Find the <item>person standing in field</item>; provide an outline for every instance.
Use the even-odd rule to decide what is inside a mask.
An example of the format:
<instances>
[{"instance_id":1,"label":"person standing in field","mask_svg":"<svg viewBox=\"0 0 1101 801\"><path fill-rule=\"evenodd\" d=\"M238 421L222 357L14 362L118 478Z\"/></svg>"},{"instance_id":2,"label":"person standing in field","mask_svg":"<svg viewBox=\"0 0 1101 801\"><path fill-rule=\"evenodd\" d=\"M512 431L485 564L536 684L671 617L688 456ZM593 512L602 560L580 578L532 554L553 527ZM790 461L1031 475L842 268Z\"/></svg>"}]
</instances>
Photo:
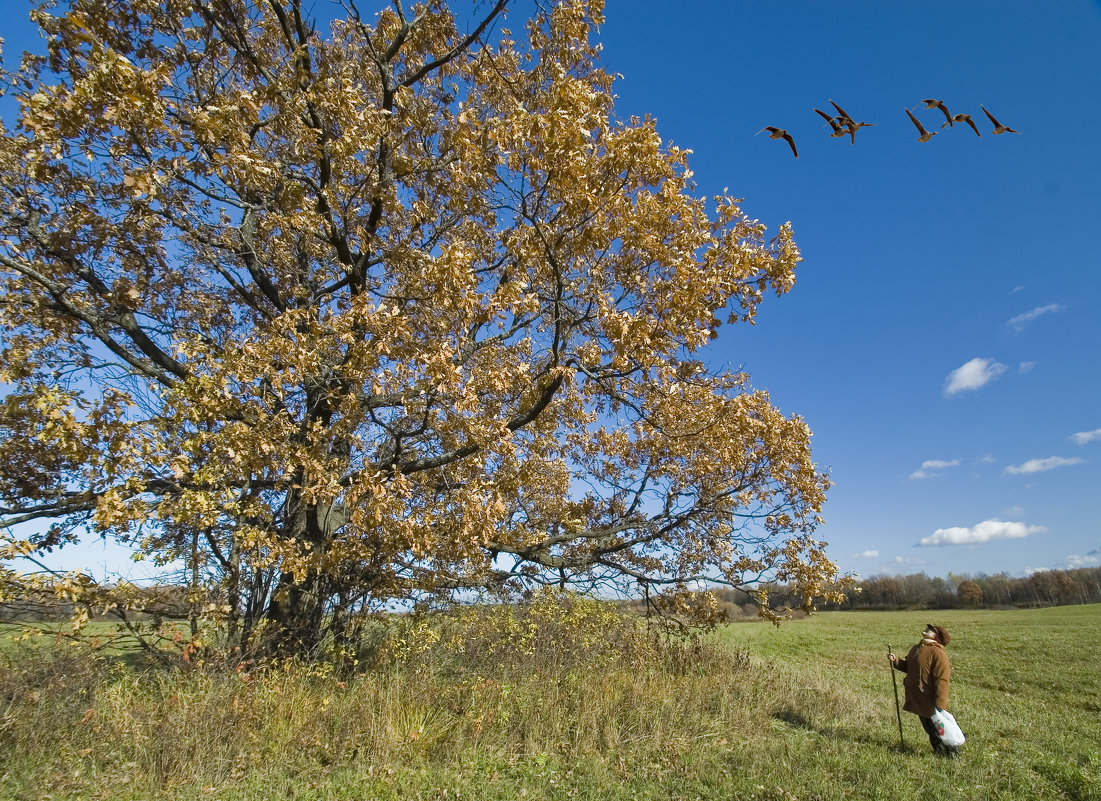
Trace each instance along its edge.
<instances>
[{"instance_id":1,"label":"person standing in field","mask_svg":"<svg viewBox=\"0 0 1101 801\"><path fill-rule=\"evenodd\" d=\"M889 658L894 668L904 672L905 701L903 709L918 716L936 755L948 758L958 758L959 746L948 746L942 742L931 719L936 710L947 709L951 668L946 648L950 640L949 632L942 626L928 624L923 631L921 641L912 647L904 659L890 653Z\"/></svg>"}]
</instances>

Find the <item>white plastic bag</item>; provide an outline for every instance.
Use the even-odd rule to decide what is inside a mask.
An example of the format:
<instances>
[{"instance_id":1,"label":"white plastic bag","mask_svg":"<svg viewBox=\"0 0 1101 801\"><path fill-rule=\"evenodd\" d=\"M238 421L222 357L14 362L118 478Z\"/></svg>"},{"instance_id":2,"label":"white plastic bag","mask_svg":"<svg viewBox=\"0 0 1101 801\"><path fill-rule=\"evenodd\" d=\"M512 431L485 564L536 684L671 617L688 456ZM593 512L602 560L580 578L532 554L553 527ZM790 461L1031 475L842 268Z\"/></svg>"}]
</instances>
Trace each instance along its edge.
<instances>
[{"instance_id":1,"label":"white plastic bag","mask_svg":"<svg viewBox=\"0 0 1101 801\"><path fill-rule=\"evenodd\" d=\"M965 743L965 736L951 713L946 710L936 709L931 719L941 740L946 746L957 747Z\"/></svg>"}]
</instances>

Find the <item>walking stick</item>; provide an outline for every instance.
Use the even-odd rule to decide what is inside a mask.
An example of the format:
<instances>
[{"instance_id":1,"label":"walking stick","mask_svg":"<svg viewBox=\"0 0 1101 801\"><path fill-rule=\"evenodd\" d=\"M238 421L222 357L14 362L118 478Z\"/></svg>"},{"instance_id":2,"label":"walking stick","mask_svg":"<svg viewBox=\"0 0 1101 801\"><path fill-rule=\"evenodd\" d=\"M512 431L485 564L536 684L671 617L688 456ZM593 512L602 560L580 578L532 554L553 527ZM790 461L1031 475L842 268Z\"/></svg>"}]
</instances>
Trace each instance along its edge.
<instances>
[{"instance_id":1,"label":"walking stick","mask_svg":"<svg viewBox=\"0 0 1101 801\"><path fill-rule=\"evenodd\" d=\"M900 738L900 748L904 748L903 730L902 728L897 682L894 665L889 660L889 667L892 677L896 706L896 716L898 721L898 725ZM888 643L888 655L890 656L892 653L891 645Z\"/></svg>"}]
</instances>

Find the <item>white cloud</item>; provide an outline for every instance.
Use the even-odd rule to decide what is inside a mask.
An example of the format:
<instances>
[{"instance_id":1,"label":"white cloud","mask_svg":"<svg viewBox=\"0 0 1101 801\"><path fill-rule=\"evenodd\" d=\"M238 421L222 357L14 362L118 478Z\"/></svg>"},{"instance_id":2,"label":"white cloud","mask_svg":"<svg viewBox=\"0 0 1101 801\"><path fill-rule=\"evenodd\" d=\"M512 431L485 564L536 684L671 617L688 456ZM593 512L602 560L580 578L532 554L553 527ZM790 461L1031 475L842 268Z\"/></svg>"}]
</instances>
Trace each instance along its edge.
<instances>
[{"instance_id":1,"label":"white cloud","mask_svg":"<svg viewBox=\"0 0 1101 801\"><path fill-rule=\"evenodd\" d=\"M1058 304L1053 303L1038 307L1016 316L1007 321L1007 325L1018 331L1022 330L1030 323L1036 319L1047 314L1055 313L1063 311L1065 307Z\"/></svg>"},{"instance_id":2,"label":"white cloud","mask_svg":"<svg viewBox=\"0 0 1101 801\"><path fill-rule=\"evenodd\" d=\"M1006 366L991 359L975 358L950 373L946 381L944 393L950 396L966 390L972 390L977 389L995 379L1007 370Z\"/></svg>"},{"instance_id":3,"label":"white cloud","mask_svg":"<svg viewBox=\"0 0 1101 801\"><path fill-rule=\"evenodd\" d=\"M1093 441L1101 439L1101 428L1086 432L1079 432L1072 435L1071 438L1076 444L1081 446Z\"/></svg>"},{"instance_id":4,"label":"white cloud","mask_svg":"<svg viewBox=\"0 0 1101 801\"><path fill-rule=\"evenodd\" d=\"M1027 362L1021 362L1019 366L1019 371L1021 374L1025 374L1031 371L1038 363L1033 361L1029 361Z\"/></svg>"},{"instance_id":5,"label":"white cloud","mask_svg":"<svg viewBox=\"0 0 1101 801\"><path fill-rule=\"evenodd\" d=\"M942 470L949 467L958 466L961 462L957 459L952 460L927 460L923 462L920 469L910 474L910 479L918 480L936 476Z\"/></svg>"},{"instance_id":6,"label":"white cloud","mask_svg":"<svg viewBox=\"0 0 1101 801\"><path fill-rule=\"evenodd\" d=\"M957 458L952 460L928 460L922 463L922 469L930 469L937 470L959 465L961 463Z\"/></svg>"},{"instance_id":7,"label":"white cloud","mask_svg":"<svg viewBox=\"0 0 1101 801\"><path fill-rule=\"evenodd\" d=\"M1068 458L1053 456L1042 459L1033 459L1017 466L1010 465L1005 468L1004 473L1014 475L1024 475L1048 471L1059 467L1075 465L1083 462L1085 460L1078 457Z\"/></svg>"},{"instance_id":8,"label":"white cloud","mask_svg":"<svg viewBox=\"0 0 1101 801\"><path fill-rule=\"evenodd\" d=\"M976 465L983 465L992 464L997 460L991 455L987 454L976 459L973 464Z\"/></svg>"},{"instance_id":9,"label":"white cloud","mask_svg":"<svg viewBox=\"0 0 1101 801\"><path fill-rule=\"evenodd\" d=\"M852 558L870 559L879 557L880 553L878 550L866 550L862 552L852 555Z\"/></svg>"},{"instance_id":10,"label":"white cloud","mask_svg":"<svg viewBox=\"0 0 1101 801\"><path fill-rule=\"evenodd\" d=\"M1021 516L1025 513L1025 509L1020 506L1013 506L1006 510L1007 516Z\"/></svg>"},{"instance_id":11,"label":"white cloud","mask_svg":"<svg viewBox=\"0 0 1101 801\"><path fill-rule=\"evenodd\" d=\"M954 527L936 530L933 534L920 540L918 546L964 545L981 544L998 540L1023 538L1032 534L1045 532L1047 529L1041 526L1031 526L1018 522L1005 522L993 519L979 523L972 527Z\"/></svg>"}]
</instances>

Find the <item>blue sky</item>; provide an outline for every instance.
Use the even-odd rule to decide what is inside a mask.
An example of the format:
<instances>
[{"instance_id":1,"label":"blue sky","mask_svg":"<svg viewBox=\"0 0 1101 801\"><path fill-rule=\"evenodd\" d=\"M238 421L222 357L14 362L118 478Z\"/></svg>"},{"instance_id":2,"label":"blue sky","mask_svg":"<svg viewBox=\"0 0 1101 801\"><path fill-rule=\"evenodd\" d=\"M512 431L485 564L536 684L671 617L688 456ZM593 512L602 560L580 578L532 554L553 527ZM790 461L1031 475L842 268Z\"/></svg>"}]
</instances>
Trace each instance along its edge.
<instances>
[{"instance_id":1,"label":"blue sky","mask_svg":"<svg viewBox=\"0 0 1101 801\"><path fill-rule=\"evenodd\" d=\"M1101 280L1100 265L1101 6L1087 2L745 2L672 4L655 0L609 0L601 36L605 67L624 76L616 85L618 113L655 115L662 136L694 151L691 163L701 194L729 188L748 214L773 228L790 219L805 259L793 293L762 305L756 327L726 327L708 355L712 364L745 368L783 411L803 415L813 430L816 460L834 479L819 533L842 568L866 576L883 573L1010 572L1101 564ZM831 110L830 98L859 120L877 123L849 139L834 139L813 109ZM944 115L921 104L924 98L941 99L954 113L972 113L982 137L963 125L941 131ZM753 135L766 125L786 128L799 148L797 161L784 142ZM1021 134L993 135L980 104ZM938 135L922 145L905 108Z\"/></svg>"},{"instance_id":2,"label":"blue sky","mask_svg":"<svg viewBox=\"0 0 1101 801\"><path fill-rule=\"evenodd\" d=\"M799 0L739 2L609 0L600 37L606 69L624 76L615 86L619 116L652 114L663 138L693 150L692 165L701 195L729 188L748 214L771 227L790 220L805 258L793 293L763 303L756 326L727 326L705 357L714 365L745 369L783 411L802 415L814 431L816 460L834 479L820 533L841 568L865 576L887 573L1010 572L1101 565L1101 272L1099 266L1101 161L1101 5L1082 0L900 3ZM833 138L813 109L830 110L830 98L873 126L859 131L855 145ZM66 556L72 566L110 568L137 577L144 572L119 560L119 554L96 542ZM8 63L28 44L23 1L4 0ZM941 130L942 112L920 107L924 98L942 99L953 113L972 113L982 137L965 126ZM768 124L788 129L799 147L796 161L785 143L754 134ZM979 104L1022 133L994 136ZM937 137L922 145L904 110L908 107ZM318 17L330 14L330 3L316 3Z\"/></svg>"}]
</instances>

